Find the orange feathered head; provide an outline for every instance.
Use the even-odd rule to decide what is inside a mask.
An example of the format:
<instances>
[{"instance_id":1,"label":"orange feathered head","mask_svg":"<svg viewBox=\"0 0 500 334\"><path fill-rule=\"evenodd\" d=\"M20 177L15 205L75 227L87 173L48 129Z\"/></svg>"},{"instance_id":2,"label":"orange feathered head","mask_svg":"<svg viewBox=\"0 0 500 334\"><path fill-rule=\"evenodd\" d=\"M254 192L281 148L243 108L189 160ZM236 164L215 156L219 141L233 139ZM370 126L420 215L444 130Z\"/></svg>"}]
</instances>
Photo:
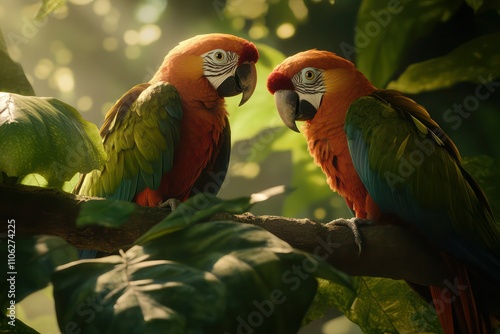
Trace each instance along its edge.
<instances>
[{"instance_id":1,"label":"orange feathered head","mask_svg":"<svg viewBox=\"0 0 500 334\"><path fill-rule=\"evenodd\" d=\"M256 72L255 65L259 56L257 49L254 44L242 38L232 35L215 33L196 36L180 43L168 53L162 65L150 82L165 81L171 82L175 87L190 87L189 91L194 94L201 89L207 87L203 79L207 80L220 97L225 97L243 94L240 105L246 102L253 93L256 85Z\"/></svg>"},{"instance_id":2,"label":"orange feathered head","mask_svg":"<svg viewBox=\"0 0 500 334\"><path fill-rule=\"evenodd\" d=\"M267 83L268 90L275 95L275 100L278 111L283 121L290 129L299 132L294 121L310 121L315 117L325 100L338 99L345 99L345 103L360 96L362 91L369 91L374 89L367 79L355 67L351 62L327 51L322 51L314 49L298 53L286 59L274 69L268 78Z\"/></svg>"}]
</instances>

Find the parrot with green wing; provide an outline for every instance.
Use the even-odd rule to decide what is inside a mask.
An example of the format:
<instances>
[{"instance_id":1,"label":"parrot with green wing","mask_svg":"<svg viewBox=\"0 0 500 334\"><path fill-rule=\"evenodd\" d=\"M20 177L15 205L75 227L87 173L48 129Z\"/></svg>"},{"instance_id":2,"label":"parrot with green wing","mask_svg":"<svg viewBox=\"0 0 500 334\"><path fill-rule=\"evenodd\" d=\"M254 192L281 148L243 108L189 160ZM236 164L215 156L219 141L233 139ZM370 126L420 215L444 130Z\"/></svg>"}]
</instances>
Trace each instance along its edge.
<instances>
[{"instance_id":1,"label":"parrot with green wing","mask_svg":"<svg viewBox=\"0 0 500 334\"><path fill-rule=\"evenodd\" d=\"M298 132L296 121L304 121L303 129L311 156L324 173L331 189L341 195L355 215L353 221L366 219L374 223L391 223L409 227L440 251L452 282L457 282L461 288L457 295L441 286L430 286L430 292L445 333L492 333L490 315L483 310L474 293L480 285L499 288L500 284L500 232L484 192L462 166L460 155L455 145L428 113L424 107L397 91L376 89L369 81L351 62L327 51L310 50L288 57L272 71L267 80L268 90L274 95L277 110L285 125Z\"/></svg>"},{"instance_id":2,"label":"parrot with green wing","mask_svg":"<svg viewBox=\"0 0 500 334\"><path fill-rule=\"evenodd\" d=\"M107 113L100 132L108 160L102 170L95 170L81 177L75 189L77 194L136 202L142 206L155 207L170 199L181 201L198 192L217 194L225 178L230 155L230 128L224 98L242 94L241 105L251 97L256 85L256 71L255 67L259 54L254 44L244 39L229 34L208 34L196 36L180 43L168 53L159 69L149 82L136 85L123 95Z\"/></svg>"}]
</instances>

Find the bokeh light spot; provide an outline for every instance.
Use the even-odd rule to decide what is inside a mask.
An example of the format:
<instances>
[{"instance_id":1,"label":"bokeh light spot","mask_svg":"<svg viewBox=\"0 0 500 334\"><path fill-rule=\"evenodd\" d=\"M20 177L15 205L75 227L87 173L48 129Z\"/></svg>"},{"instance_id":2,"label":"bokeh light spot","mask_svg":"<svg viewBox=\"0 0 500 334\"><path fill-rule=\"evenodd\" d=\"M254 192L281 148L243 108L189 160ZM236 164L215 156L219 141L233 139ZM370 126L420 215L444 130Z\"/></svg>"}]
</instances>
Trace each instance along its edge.
<instances>
[{"instance_id":1,"label":"bokeh light spot","mask_svg":"<svg viewBox=\"0 0 500 334\"><path fill-rule=\"evenodd\" d=\"M295 33L295 27L290 23L282 23L276 30L276 34L279 38L284 39L286 39L292 37Z\"/></svg>"},{"instance_id":2,"label":"bokeh light spot","mask_svg":"<svg viewBox=\"0 0 500 334\"><path fill-rule=\"evenodd\" d=\"M66 67L60 67L54 72L53 77L56 87L62 92L70 92L74 90L74 77L73 73L71 69Z\"/></svg>"},{"instance_id":3,"label":"bokeh light spot","mask_svg":"<svg viewBox=\"0 0 500 334\"><path fill-rule=\"evenodd\" d=\"M110 34L115 32L118 28L120 16L120 12L119 10L115 8L111 8L109 12L104 18L102 24L102 28L104 32Z\"/></svg>"},{"instance_id":4,"label":"bokeh light spot","mask_svg":"<svg viewBox=\"0 0 500 334\"><path fill-rule=\"evenodd\" d=\"M289 0L289 6L293 13L295 17L299 20L303 20L307 18L308 14L308 10L306 5L305 5L303 0Z\"/></svg>"},{"instance_id":5,"label":"bokeh light spot","mask_svg":"<svg viewBox=\"0 0 500 334\"><path fill-rule=\"evenodd\" d=\"M86 5L92 2L94 0L69 0L70 3L77 5Z\"/></svg>"},{"instance_id":6,"label":"bokeh light spot","mask_svg":"<svg viewBox=\"0 0 500 334\"><path fill-rule=\"evenodd\" d=\"M111 2L110 4L109 0L96 0L93 5L93 9L95 13L95 14L103 16L108 14L110 12L111 8Z\"/></svg>"},{"instance_id":7,"label":"bokeh light spot","mask_svg":"<svg viewBox=\"0 0 500 334\"><path fill-rule=\"evenodd\" d=\"M76 105L77 109L81 112L85 112L89 111L92 107L93 103L93 99L91 97L87 96L81 96L77 101Z\"/></svg>"},{"instance_id":8,"label":"bokeh light spot","mask_svg":"<svg viewBox=\"0 0 500 334\"><path fill-rule=\"evenodd\" d=\"M138 31L134 30L126 30L123 36L125 42L129 45L135 45L139 43L140 37Z\"/></svg>"},{"instance_id":9,"label":"bokeh light spot","mask_svg":"<svg viewBox=\"0 0 500 334\"><path fill-rule=\"evenodd\" d=\"M325 209L320 207L321 208L316 208L313 213L315 219L321 220L325 218L326 216L326 211Z\"/></svg>"},{"instance_id":10,"label":"bokeh light spot","mask_svg":"<svg viewBox=\"0 0 500 334\"><path fill-rule=\"evenodd\" d=\"M261 24L255 24L250 28L248 33L249 33L250 38L255 39L259 39L263 38L267 36L269 32L267 27Z\"/></svg>"},{"instance_id":11,"label":"bokeh light spot","mask_svg":"<svg viewBox=\"0 0 500 334\"><path fill-rule=\"evenodd\" d=\"M260 172L260 167L257 163L253 162L246 163L240 162L239 163L235 163L231 165L231 174L235 176L238 176L246 178L251 179L255 178Z\"/></svg>"},{"instance_id":12,"label":"bokeh light spot","mask_svg":"<svg viewBox=\"0 0 500 334\"><path fill-rule=\"evenodd\" d=\"M53 63L50 59L44 58L39 60L34 69L34 75L37 79L41 80L45 80L49 77L52 72L54 68L54 64Z\"/></svg>"},{"instance_id":13,"label":"bokeh light spot","mask_svg":"<svg viewBox=\"0 0 500 334\"><path fill-rule=\"evenodd\" d=\"M243 18L239 17L236 17L238 18L234 18L231 22L232 26L235 30L242 30L244 28L245 24L245 20Z\"/></svg>"},{"instance_id":14,"label":"bokeh light spot","mask_svg":"<svg viewBox=\"0 0 500 334\"><path fill-rule=\"evenodd\" d=\"M151 24L147 25L145 25L140 29L139 34L139 43L142 45L147 45L159 39L161 35L161 30L159 26Z\"/></svg>"},{"instance_id":15,"label":"bokeh light spot","mask_svg":"<svg viewBox=\"0 0 500 334\"><path fill-rule=\"evenodd\" d=\"M148 0L144 3L139 5L135 13L136 20L143 23L152 23L157 22L160 16L166 8L167 4L167 0Z\"/></svg>"},{"instance_id":16,"label":"bokeh light spot","mask_svg":"<svg viewBox=\"0 0 500 334\"><path fill-rule=\"evenodd\" d=\"M260 17L264 15L268 10L268 6L267 1L263 0L248 0L244 1L238 0L228 0L226 3L225 9L229 17L241 17L249 19L255 19Z\"/></svg>"}]
</instances>

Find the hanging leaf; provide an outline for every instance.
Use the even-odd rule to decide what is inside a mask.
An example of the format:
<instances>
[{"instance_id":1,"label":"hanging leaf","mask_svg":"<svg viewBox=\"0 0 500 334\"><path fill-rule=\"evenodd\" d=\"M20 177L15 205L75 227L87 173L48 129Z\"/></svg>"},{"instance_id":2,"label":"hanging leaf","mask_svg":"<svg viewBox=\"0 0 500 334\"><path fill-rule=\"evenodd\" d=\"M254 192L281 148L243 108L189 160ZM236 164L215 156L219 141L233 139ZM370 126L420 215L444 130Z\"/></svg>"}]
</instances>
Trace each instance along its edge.
<instances>
[{"instance_id":1,"label":"hanging leaf","mask_svg":"<svg viewBox=\"0 0 500 334\"><path fill-rule=\"evenodd\" d=\"M447 55L422 62L410 65L398 79L389 83L388 88L399 90L406 93L414 94L449 87L461 82L468 82L485 84L500 77L500 45L498 42L500 39L500 33L495 33L476 38L468 42L461 45ZM485 86L484 91L489 96L491 92Z\"/></svg>"},{"instance_id":2,"label":"hanging leaf","mask_svg":"<svg viewBox=\"0 0 500 334\"><path fill-rule=\"evenodd\" d=\"M404 58L415 41L427 35L438 23L448 21L455 11L464 3L460 0L413 1L409 0L388 2L375 0L364 0L359 10L355 38L355 45L357 52L356 63L358 68L376 87L383 88L391 78L400 65L400 61Z\"/></svg>"},{"instance_id":3,"label":"hanging leaf","mask_svg":"<svg viewBox=\"0 0 500 334\"><path fill-rule=\"evenodd\" d=\"M255 91L251 99L242 106L238 107L239 102L239 98L226 98L227 109L230 114L231 131L232 141L235 142L246 139L252 138L259 134L263 129L270 128L277 126L284 126L276 110L274 99L273 95L267 90L267 77L275 67L285 59L285 56L277 50L269 46L262 44L257 44L259 52L259 59L256 64L257 76L257 83ZM260 141L265 145L271 142L273 138L273 134L269 133L261 134Z\"/></svg>"},{"instance_id":4,"label":"hanging leaf","mask_svg":"<svg viewBox=\"0 0 500 334\"><path fill-rule=\"evenodd\" d=\"M64 181L70 180L77 172L85 173L95 169L100 169L106 157L96 125L84 120L76 109L54 98L32 97L0 92L0 151L2 155L0 162L0 172L4 172L9 177L21 177L32 173L36 173L44 177L50 186L61 187Z\"/></svg>"},{"instance_id":5,"label":"hanging leaf","mask_svg":"<svg viewBox=\"0 0 500 334\"><path fill-rule=\"evenodd\" d=\"M27 79L21 65L11 59L8 53L6 43L0 30L0 92L9 92L24 95L35 95L34 91L31 85Z\"/></svg>"},{"instance_id":6,"label":"hanging leaf","mask_svg":"<svg viewBox=\"0 0 500 334\"><path fill-rule=\"evenodd\" d=\"M57 9L65 5L67 1L68 0L42 0L42 5L37 14L36 15L35 19L38 20L44 19L45 17Z\"/></svg>"}]
</instances>

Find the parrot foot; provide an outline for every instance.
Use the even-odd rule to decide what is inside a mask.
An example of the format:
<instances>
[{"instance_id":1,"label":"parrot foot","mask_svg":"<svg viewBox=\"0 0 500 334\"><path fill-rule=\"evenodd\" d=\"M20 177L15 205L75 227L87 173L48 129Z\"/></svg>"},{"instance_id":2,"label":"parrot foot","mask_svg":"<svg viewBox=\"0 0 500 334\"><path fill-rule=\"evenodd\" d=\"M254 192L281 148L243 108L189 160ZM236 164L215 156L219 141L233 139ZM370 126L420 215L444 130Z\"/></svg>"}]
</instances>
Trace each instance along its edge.
<instances>
[{"instance_id":1,"label":"parrot foot","mask_svg":"<svg viewBox=\"0 0 500 334\"><path fill-rule=\"evenodd\" d=\"M162 203L159 204L158 207L170 207L170 208L172 212L177 209L177 208L180 204L181 203L178 199L174 198L170 198L168 199Z\"/></svg>"},{"instance_id":2,"label":"parrot foot","mask_svg":"<svg viewBox=\"0 0 500 334\"><path fill-rule=\"evenodd\" d=\"M368 226L373 225L372 221L367 219L355 218L354 217L349 219L342 218L336 219L330 222L331 224L349 227L353 233L354 235L355 242L358 247L358 257L361 253L362 247L362 241L361 234L358 228L358 226Z\"/></svg>"}]
</instances>

